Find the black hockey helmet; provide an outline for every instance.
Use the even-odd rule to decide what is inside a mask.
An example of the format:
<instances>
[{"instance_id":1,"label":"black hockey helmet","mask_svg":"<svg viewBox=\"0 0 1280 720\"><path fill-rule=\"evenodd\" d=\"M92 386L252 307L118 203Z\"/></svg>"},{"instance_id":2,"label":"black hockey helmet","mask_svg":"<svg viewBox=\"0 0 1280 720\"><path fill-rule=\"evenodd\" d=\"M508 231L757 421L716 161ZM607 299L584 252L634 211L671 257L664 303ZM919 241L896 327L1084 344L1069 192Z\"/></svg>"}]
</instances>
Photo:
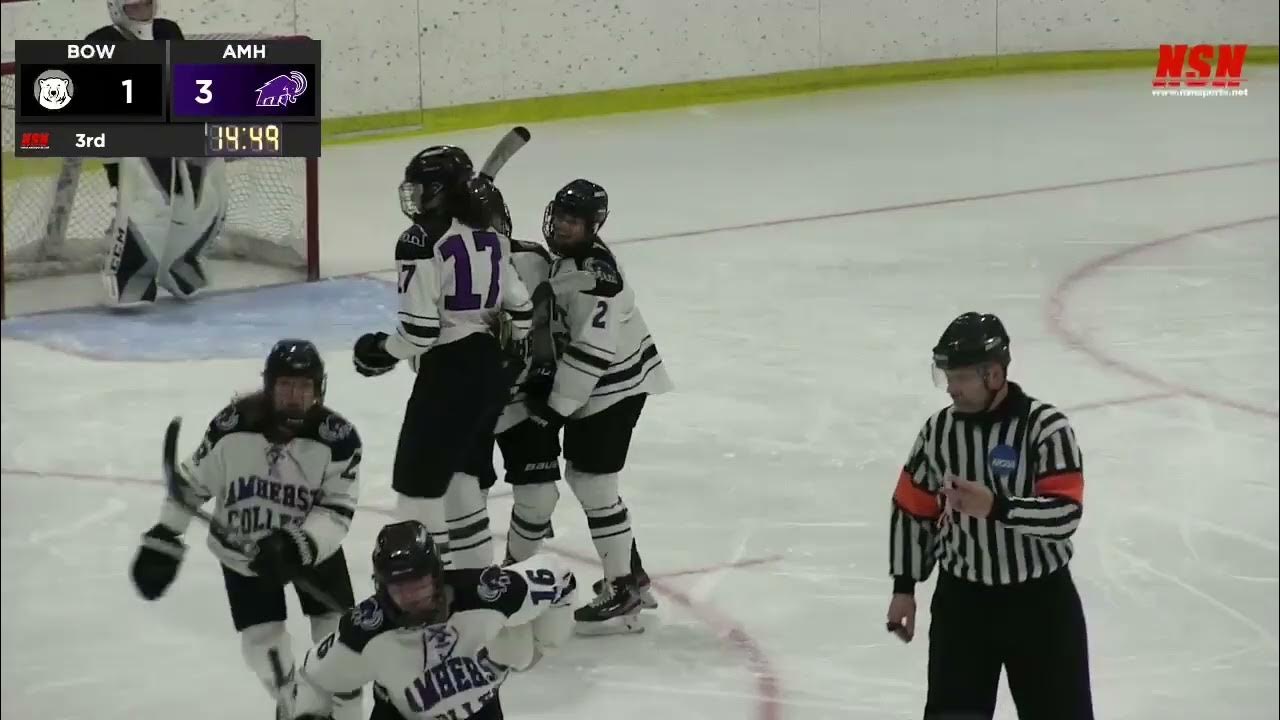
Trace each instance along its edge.
<instances>
[{"instance_id":1,"label":"black hockey helmet","mask_svg":"<svg viewBox=\"0 0 1280 720\"><path fill-rule=\"evenodd\" d=\"M501 192L490 178L478 175L465 182L468 201L467 217L460 218L474 227L491 227L507 237L511 237L512 223L509 209Z\"/></svg>"},{"instance_id":2,"label":"black hockey helmet","mask_svg":"<svg viewBox=\"0 0 1280 720\"><path fill-rule=\"evenodd\" d=\"M416 222L423 216L436 209L450 211L446 206L450 200L462 195L465 191L465 184L473 176L473 164L466 152L457 146L447 145L430 146L416 154L405 168L404 179L399 188L402 212Z\"/></svg>"},{"instance_id":3,"label":"black hockey helmet","mask_svg":"<svg viewBox=\"0 0 1280 720\"><path fill-rule=\"evenodd\" d=\"M994 362L1006 368L1010 361L1010 340L1003 324L996 315L967 312L956 318L947 326L933 350L934 366L940 370L956 369Z\"/></svg>"},{"instance_id":4,"label":"black hockey helmet","mask_svg":"<svg viewBox=\"0 0 1280 720\"><path fill-rule=\"evenodd\" d=\"M264 389L269 405L273 396L273 390L277 380L282 377L302 377L311 379L314 384L317 403L323 402L327 383L327 377L323 360L316 346L308 340L290 338L278 341L267 356L262 375ZM294 413L285 415L286 424L300 422L305 414L305 409L301 415Z\"/></svg>"},{"instance_id":5,"label":"black hockey helmet","mask_svg":"<svg viewBox=\"0 0 1280 720\"><path fill-rule=\"evenodd\" d=\"M558 214L583 220L589 237L594 239L606 221L609 213L607 192L603 187L589 180L579 178L572 181L558 191L551 202L546 206L543 223L543 234L550 247L556 251L554 219ZM556 252L564 254L563 247Z\"/></svg>"},{"instance_id":6,"label":"black hockey helmet","mask_svg":"<svg viewBox=\"0 0 1280 720\"><path fill-rule=\"evenodd\" d=\"M385 525L377 536L372 554L373 577L376 595L385 612L389 612L400 622L407 625L432 624L444 621L448 615L448 604L445 592L443 561L426 527L415 519ZM428 578L432 580L427 596L412 598L414 605L405 608L393 596L390 586L422 580Z\"/></svg>"}]
</instances>

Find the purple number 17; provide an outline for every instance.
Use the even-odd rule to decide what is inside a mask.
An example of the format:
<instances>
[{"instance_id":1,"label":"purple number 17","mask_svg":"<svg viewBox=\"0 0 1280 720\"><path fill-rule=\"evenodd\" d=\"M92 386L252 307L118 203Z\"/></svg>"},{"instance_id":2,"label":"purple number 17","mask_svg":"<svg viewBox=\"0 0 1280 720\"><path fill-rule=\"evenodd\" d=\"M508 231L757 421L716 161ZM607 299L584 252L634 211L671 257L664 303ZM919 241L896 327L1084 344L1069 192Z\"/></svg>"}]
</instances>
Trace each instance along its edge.
<instances>
[{"instance_id":1,"label":"purple number 17","mask_svg":"<svg viewBox=\"0 0 1280 720\"><path fill-rule=\"evenodd\" d=\"M445 296L444 301L445 309L452 311L466 311L491 308L497 304L500 286L502 253L500 241L495 233L475 230L472 234L475 252L489 251L490 268L488 293L482 306L480 295L472 291L473 284L476 280L471 261L471 251L462 235L450 235L439 247L443 257L453 259L455 284L454 292Z\"/></svg>"}]
</instances>

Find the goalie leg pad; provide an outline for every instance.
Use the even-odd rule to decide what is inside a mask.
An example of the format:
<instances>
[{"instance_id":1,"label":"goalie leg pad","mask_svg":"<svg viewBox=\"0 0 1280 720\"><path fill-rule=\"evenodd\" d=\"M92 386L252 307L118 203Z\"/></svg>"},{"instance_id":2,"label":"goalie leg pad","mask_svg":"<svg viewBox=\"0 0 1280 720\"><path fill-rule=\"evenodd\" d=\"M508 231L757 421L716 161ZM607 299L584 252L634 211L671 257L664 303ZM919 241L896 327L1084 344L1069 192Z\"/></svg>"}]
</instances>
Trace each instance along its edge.
<instances>
[{"instance_id":1,"label":"goalie leg pad","mask_svg":"<svg viewBox=\"0 0 1280 720\"><path fill-rule=\"evenodd\" d=\"M108 305L131 306L154 301L157 290L157 275L172 215L170 200L173 177L173 161L166 159L152 161L145 158L122 158L118 164L118 191L117 212L111 230L111 247L105 259L103 278L106 285Z\"/></svg>"},{"instance_id":2,"label":"goalie leg pad","mask_svg":"<svg viewBox=\"0 0 1280 720\"><path fill-rule=\"evenodd\" d=\"M227 208L227 186L224 160L220 158L205 159L181 159L174 161L177 174L176 190L172 198L172 215L163 254L160 259L157 274L160 285L179 299L189 299L209 284L209 277L201 257L221 233L225 223Z\"/></svg>"},{"instance_id":3,"label":"goalie leg pad","mask_svg":"<svg viewBox=\"0 0 1280 720\"><path fill-rule=\"evenodd\" d=\"M565 475L567 482L583 508L594 543L601 560L606 578L612 579L630 574L631 549L633 537L628 509L618 494L618 477L616 473L599 474L582 472L570 461L566 466Z\"/></svg>"},{"instance_id":4,"label":"goalie leg pad","mask_svg":"<svg viewBox=\"0 0 1280 720\"><path fill-rule=\"evenodd\" d=\"M172 219L170 200L173 160L158 160L154 164L143 158L123 158L119 161L117 213L111 228L111 245L106 256L102 274L107 293L107 304L115 306L130 306L154 301L160 264Z\"/></svg>"}]
</instances>

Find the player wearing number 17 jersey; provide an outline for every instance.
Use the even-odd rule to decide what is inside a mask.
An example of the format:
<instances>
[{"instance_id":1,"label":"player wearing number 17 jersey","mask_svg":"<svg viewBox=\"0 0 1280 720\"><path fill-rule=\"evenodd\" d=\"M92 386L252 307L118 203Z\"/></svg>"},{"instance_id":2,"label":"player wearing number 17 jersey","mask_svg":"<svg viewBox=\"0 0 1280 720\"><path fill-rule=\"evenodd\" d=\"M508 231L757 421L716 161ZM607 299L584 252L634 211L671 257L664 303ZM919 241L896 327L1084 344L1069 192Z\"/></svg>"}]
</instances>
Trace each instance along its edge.
<instances>
[{"instance_id":1,"label":"player wearing number 17 jersey","mask_svg":"<svg viewBox=\"0 0 1280 720\"><path fill-rule=\"evenodd\" d=\"M409 162L400 189L401 210L414 221L401 235L395 249L400 303L395 333L365 333L354 345L356 371L370 377L390 371L401 360L409 360L417 375L402 423L394 465L392 486L397 494L397 518L421 521L445 555L446 567L486 567L494 558L480 477L493 472L488 442L477 442L491 434L511 386L504 353L494 333L503 312L510 317L513 336L520 338L528 333L532 312L529 295L510 260L510 239L492 227L493 209L465 151L453 146L430 146Z\"/></svg>"}]
</instances>

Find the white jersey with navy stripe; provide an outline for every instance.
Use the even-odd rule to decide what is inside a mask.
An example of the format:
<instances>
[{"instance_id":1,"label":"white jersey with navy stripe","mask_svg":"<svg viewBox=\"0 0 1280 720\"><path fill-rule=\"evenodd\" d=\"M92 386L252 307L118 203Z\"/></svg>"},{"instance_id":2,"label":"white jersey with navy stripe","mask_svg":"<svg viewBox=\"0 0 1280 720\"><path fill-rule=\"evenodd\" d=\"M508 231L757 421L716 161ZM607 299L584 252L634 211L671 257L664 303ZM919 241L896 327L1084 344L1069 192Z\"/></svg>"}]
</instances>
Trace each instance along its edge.
<instances>
[{"instance_id":1,"label":"white jersey with navy stripe","mask_svg":"<svg viewBox=\"0 0 1280 720\"><path fill-rule=\"evenodd\" d=\"M490 228L478 229L447 218L414 224L402 234L396 246L397 286L400 303L396 332L388 337L385 350L399 359L413 359L439 344L447 344L476 333L489 333L496 324L499 312L504 310L512 317L514 337L521 338L528 333L532 314L529 293L512 264L510 239Z\"/></svg>"},{"instance_id":2,"label":"white jersey with navy stripe","mask_svg":"<svg viewBox=\"0 0 1280 720\"><path fill-rule=\"evenodd\" d=\"M305 653L298 675L293 717L307 713L328 718L334 706L333 697L372 684L375 696L392 705L403 720L465 720L477 715L490 717L501 687L512 671L528 670L537 656L562 646L572 631L572 613L576 598L576 578L562 561L545 555L538 555L509 567L446 571L444 579L448 587L449 617L438 624L404 624L381 596L366 599L341 618L338 629Z\"/></svg>"},{"instance_id":3,"label":"white jersey with navy stripe","mask_svg":"<svg viewBox=\"0 0 1280 720\"><path fill-rule=\"evenodd\" d=\"M567 417L581 418L597 413L627 397L643 394L661 394L674 388L655 343L636 303L635 296L611 251L597 238L585 256L556 258L550 273L553 285L560 276L572 273L586 273L594 276L594 285L584 290L568 290L556 293L552 325L558 359L554 383L548 401L549 407Z\"/></svg>"},{"instance_id":4,"label":"white jersey with navy stripe","mask_svg":"<svg viewBox=\"0 0 1280 720\"><path fill-rule=\"evenodd\" d=\"M179 468L179 489L188 505L201 506L211 499L215 501L213 516L239 540L256 541L278 528L300 528L307 539L310 563L319 563L336 552L347 535L358 501L362 443L354 427L341 416L324 407L315 408L295 436L282 442L268 440L263 396L256 394L230 404L211 421L199 448ZM224 546L212 532L207 543L221 563L241 574L252 577L247 560L237 549ZM160 522L180 532L189 526L192 516L166 499Z\"/></svg>"}]
</instances>

